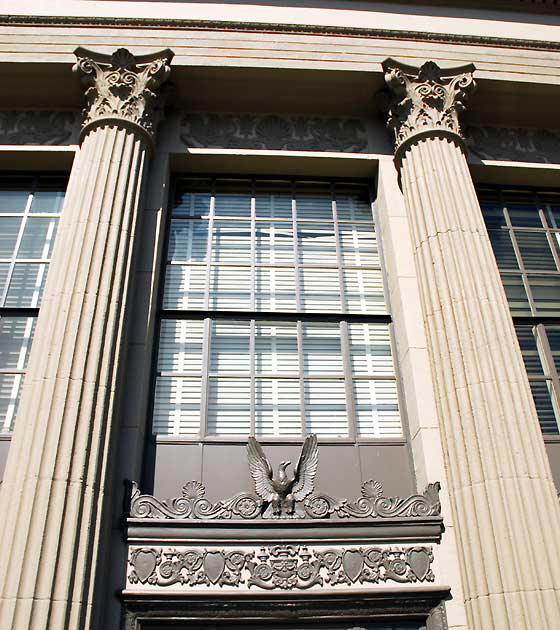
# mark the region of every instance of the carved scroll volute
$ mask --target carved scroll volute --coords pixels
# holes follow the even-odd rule
[[[82,138],[94,127],[104,124],[118,124],[132,127],[143,132],[149,142],[153,142],[155,133],[162,111],[161,98],[158,94],[161,86],[169,77],[171,61],[174,55],[173,51],[166,49],[152,54],[136,56],[126,49],[120,48],[110,55],[100,54],[80,47],[75,50],[77,61],[73,70],[82,76],[82,81],[87,87],[85,94],[87,100],[81,134]]]
[[[414,142],[425,136],[450,137],[464,149],[465,145],[460,123],[460,116],[464,110],[467,100],[476,87],[473,77],[474,65],[470,64],[449,69],[442,69],[434,62],[428,61],[419,68],[400,63],[392,59],[388,59],[382,64],[385,75],[385,80],[391,93],[387,104],[388,116],[387,126],[394,131],[395,149],[397,165],[405,150]]]

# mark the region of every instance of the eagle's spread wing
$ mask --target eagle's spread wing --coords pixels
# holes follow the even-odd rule
[[[273,472],[269,462],[258,441],[253,437],[249,437],[247,447],[248,462],[251,475],[254,481],[256,493],[265,501],[271,501],[275,493],[272,483],[273,477]]]
[[[317,471],[318,463],[318,447],[316,435],[312,434],[307,436],[302,449],[295,471],[295,482],[292,491],[295,501],[301,501],[307,497],[314,489],[314,479]]]

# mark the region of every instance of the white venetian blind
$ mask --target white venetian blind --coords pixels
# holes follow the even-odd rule
[[[362,185],[236,180],[185,180],[178,180],[170,227],[155,396],[153,428],[155,433],[171,435],[296,437],[308,432],[331,438],[348,437],[369,438],[400,437],[402,433],[378,246],[368,189]],[[381,321],[355,321],[359,316]]]

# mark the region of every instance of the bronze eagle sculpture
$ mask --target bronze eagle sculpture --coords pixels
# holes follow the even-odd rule
[[[304,500],[314,490],[314,481],[318,465],[318,447],[316,435],[311,434],[306,437],[292,478],[288,477],[286,470],[291,463],[290,461],[283,461],[279,464],[277,478],[274,479],[273,470],[259,442],[253,437],[248,437],[247,452],[250,471],[255,485],[255,491],[268,506],[264,516],[271,515],[276,518],[287,517],[293,518],[303,516],[303,514],[296,513],[296,502]]]

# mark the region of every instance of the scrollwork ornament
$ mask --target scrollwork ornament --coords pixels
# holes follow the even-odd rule
[[[432,61],[428,61],[418,68],[387,59],[383,64],[385,79],[391,94],[386,106],[388,117],[387,126],[394,131],[396,158],[398,159],[414,139],[428,135],[440,135],[454,138],[464,149],[464,140],[459,117],[464,111],[466,102],[476,86],[473,75],[475,68],[472,64],[445,70]]]
[[[142,130],[149,141],[153,141],[154,134],[161,115],[162,107],[158,107],[158,91],[169,75],[173,52],[168,49],[153,54],[136,56],[126,49],[120,48],[111,55],[100,54],[80,47],[75,50],[77,61],[73,70],[81,75],[83,83],[87,86],[86,92],[87,106],[84,111],[84,120],[82,126],[82,137],[93,127],[106,122],[119,122],[125,125],[131,125]]]

